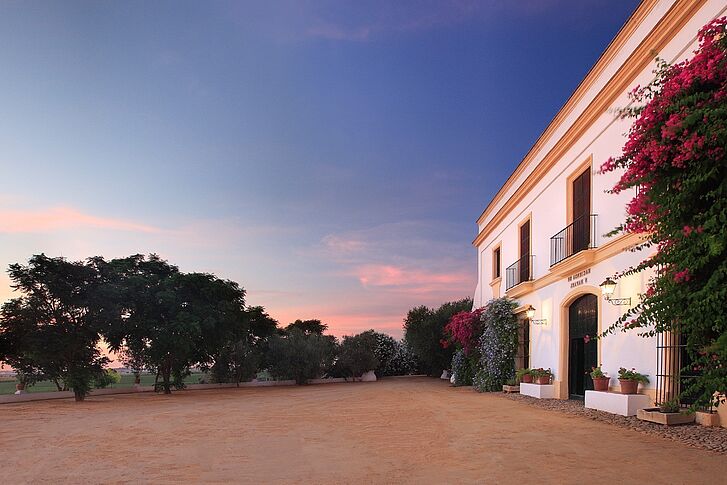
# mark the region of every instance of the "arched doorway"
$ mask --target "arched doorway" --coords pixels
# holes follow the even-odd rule
[[[598,299],[596,295],[586,294],[573,301],[568,310],[568,337],[569,341],[568,362],[568,391],[570,399],[584,399],[585,391],[593,389],[593,383],[590,374],[592,367],[597,366],[597,341],[593,338],[598,332]]]

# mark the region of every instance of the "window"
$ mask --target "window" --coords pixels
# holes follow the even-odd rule
[[[498,246],[493,252],[493,279],[501,278],[501,250]]]

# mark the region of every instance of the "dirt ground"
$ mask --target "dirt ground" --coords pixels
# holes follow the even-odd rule
[[[104,483],[127,482],[182,483],[546,483],[667,483],[671,484],[726,483],[727,457],[578,417],[557,414],[499,397],[451,387],[444,381],[427,378],[396,378],[373,383],[350,383],[292,387],[234,389],[180,392],[171,396],[145,394],[98,397],[79,404],[69,401],[50,401],[0,406],[2,429],[0,436],[0,483]]]

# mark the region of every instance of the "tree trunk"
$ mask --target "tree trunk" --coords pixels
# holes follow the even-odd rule
[[[79,402],[84,401],[85,397],[85,393],[83,393],[75,389],[74,390],[74,398],[76,402]]]

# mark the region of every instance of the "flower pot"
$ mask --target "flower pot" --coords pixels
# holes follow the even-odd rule
[[[619,379],[620,386],[622,394],[638,394],[638,386],[639,382],[635,380],[631,380]]]
[[[549,375],[547,376],[539,376],[537,379],[536,383],[540,385],[546,385],[550,384],[550,380],[551,376]]]
[[[603,391],[607,392],[609,389],[610,377],[609,377],[603,376],[605,377],[601,377],[593,378],[594,390],[597,391]]]
[[[532,383],[533,381],[533,379],[531,375],[529,374],[525,374],[527,375],[523,375],[521,379],[521,382],[526,383]]]

